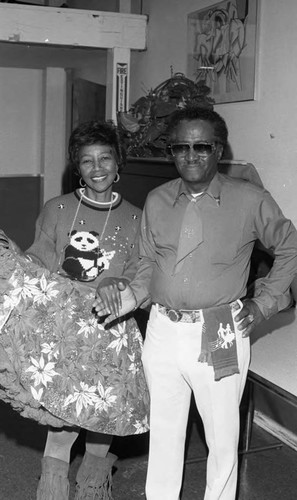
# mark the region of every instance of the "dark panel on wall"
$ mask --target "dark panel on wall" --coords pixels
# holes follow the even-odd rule
[[[124,198],[133,204],[143,209],[143,207],[147,194],[156,187],[178,176],[178,173],[173,163],[167,162],[162,159],[158,159],[154,158],[150,159],[140,158],[129,158],[122,172],[120,172],[120,181],[114,185],[114,190],[120,192]]]
[[[36,219],[41,209],[42,187],[42,178],[39,176],[2,176],[0,179],[0,226],[11,239],[12,239],[24,250],[30,246],[34,239],[35,227]]]
[[[80,124],[92,120],[105,120],[106,94],[106,86],[95,83],[84,79],[76,78],[73,82],[73,90],[72,123],[74,129]]]

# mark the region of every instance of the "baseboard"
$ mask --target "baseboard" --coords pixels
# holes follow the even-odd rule
[[[297,435],[293,433],[261,412],[256,410],[254,416],[254,423],[275,437],[288,446],[292,448],[297,452]]]

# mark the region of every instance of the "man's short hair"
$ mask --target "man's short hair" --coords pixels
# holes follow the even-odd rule
[[[171,115],[167,130],[168,135],[170,139],[174,133],[180,122],[185,121],[189,121],[200,120],[205,121],[209,123],[213,126],[217,141],[224,146],[226,146],[228,139],[228,131],[227,126],[223,118],[219,114],[212,110],[203,108],[196,106],[189,106],[177,110]]]

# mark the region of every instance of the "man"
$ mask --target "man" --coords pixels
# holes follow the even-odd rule
[[[234,500],[236,491],[239,429],[239,406],[246,380],[250,356],[249,335],[255,326],[288,305],[288,291],[292,280],[297,271],[297,233],[291,222],[284,217],[278,206],[267,191],[246,181],[219,174],[217,163],[221,158],[229,135],[224,120],[214,111],[191,107],[175,112],[169,130],[169,149],[181,176],[149,192],[144,209],[141,228],[139,267],[135,278],[126,289],[122,285],[122,304],[114,290],[94,302],[98,315],[110,314],[110,319],[142,304],[150,296],[152,304],[143,353],[143,362],[151,398],[150,441],[146,494],[148,500],[178,500],[181,487],[185,440],[190,400],[192,390],[203,422],[208,449],[207,474],[205,500]],[[265,247],[274,251],[275,259],[272,269],[268,276],[256,282],[253,299],[237,300],[245,296],[252,250],[257,238]]]

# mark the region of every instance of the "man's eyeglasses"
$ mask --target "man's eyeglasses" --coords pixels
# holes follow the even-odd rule
[[[186,143],[174,143],[168,146],[169,153],[170,153],[175,157],[185,157],[190,153],[191,149],[200,157],[207,158],[215,152],[216,148],[216,144],[214,143],[201,142],[197,142],[192,144]]]

